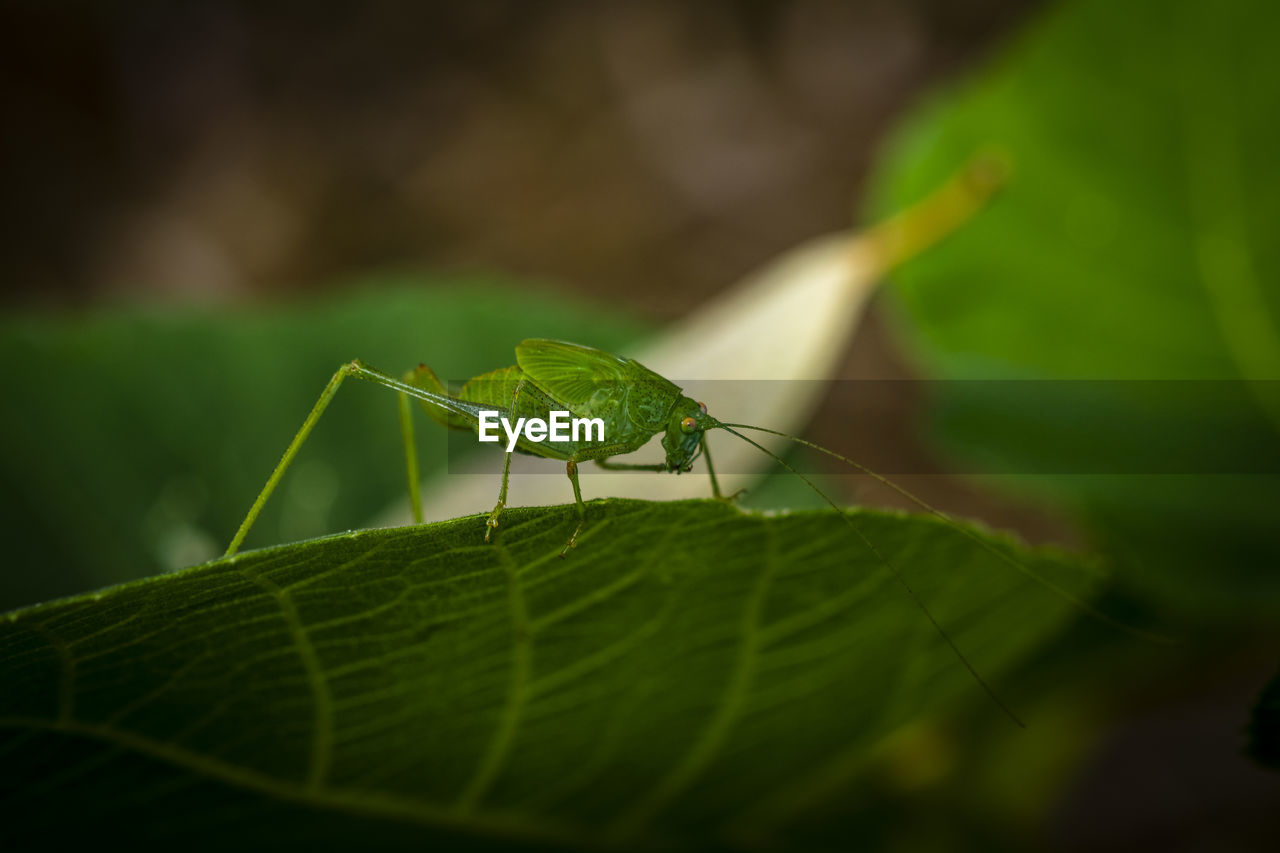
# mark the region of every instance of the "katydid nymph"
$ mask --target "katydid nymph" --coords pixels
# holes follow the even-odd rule
[[[909,499],[1003,561],[1094,616],[1116,624],[1092,606],[1040,577],[1013,557],[901,487],[843,455],[803,439],[763,427],[723,421],[713,416],[706,405],[684,394],[680,387],[634,360],[576,344],[532,338],[515,347],[516,365],[475,376],[452,395],[431,369],[424,364],[396,379],[355,359],[336,371],[252,506],[224,555],[235,555],[262,508],[314,426],[346,378],[355,376],[398,392],[411,500],[415,521],[422,522],[416,458],[412,436],[411,399],[417,399],[433,421],[452,429],[471,431],[483,438],[482,425],[495,415],[515,424],[537,419],[547,422],[555,411],[603,424],[603,435],[593,440],[577,436],[532,440],[528,434],[508,430],[510,440],[497,501],[484,526],[484,541],[490,541],[507,501],[511,450],[563,462],[577,509],[577,525],[559,553],[562,558],[575,546],[588,518],[580,487],[578,465],[589,461],[607,469],[681,473],[689,471],[698,457],[704,458],[714,497],[726,501],[715,474],[707,436],[712,430],[722,430],[760,450],[802,480],[838,512],[859,542],[889,571],[983,690],[1017,725],[1023,725],[976,671],[893,563],[864,534],[852,516],[791,465],[742,431],[756,431],[780,436],[844,462]],[[625,463],[614,459],[638,450],[660,432],[666,459],[658,463]]]

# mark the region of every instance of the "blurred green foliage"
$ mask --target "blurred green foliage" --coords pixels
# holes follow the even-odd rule
[[[559,337],[612,349],[636,337],[639,327],[615,314],[491,280],[425,279],[405,277],[358,282],[356,292],[303,307],[121,310],[71,319],[28,317],[0,323],[0,358],[10,365],[0,382],[8,416],[0,420],[0,440],[8,450],[0,459],[0,528],[11,569],[0,576],[0,610],[200,563],[221,553],[258,491],[333,372],[343,362],[356,357],[395,374],[425,361],[445,377],[465,377],[511,362],[513,343],[529,336]],[[332,405],[246,544],[251,547],[363,526],[398,495],[407,494],[395,397],[357,382]],[[423,474],[446,464],[444,430],[418,429]]]
[[[1280,213],[1280,174],[1273,162],[1280,145],[1280,74],[1275,73],[1274,44],[1280,13],[1275,4],[1087,0],[1058,7],[986,72],[928,105],[896,138],[882,175],[878,205],[891,210],[926,192],[975,149],[995,144],[1012,160],[1012,181],[991,207],[944,245],[903,267],[892,290],[901,332],[927,375],[956,380],[1191,380],[1164,389],[1080,383],[1075,390],[1045,383],[1041,400],[1015,383],[950,381],[936,402],[935,435],[952,458],[983,471],[1027,473],[992,480],[1051,495],[1077,512],[1117,561],[1121,579],[1149,604],[1182,619],[1234,629],[1276,623],[1280,610],[1280,536],[1276,536],[1280,423],[1280,244],[1273,236]],[[1141,475],[1143,453],[1170,463],[1163,474]]]

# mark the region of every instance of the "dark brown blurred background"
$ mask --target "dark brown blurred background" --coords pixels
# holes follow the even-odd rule
[[[314,292],[375,269],[493,270],[659,323],[680,315],[796,243],[855,223],[863,184],[887,132],[925,93],[974,69],[1043,4],[1026,0],[837,0],[664,2],[264,3],[263,2],[3,3],[4,198],[0,248],[3,305],[68,307],[119,301],[218,302]],[[931,470],[937,463],[913,438],[918,399],[869,400],[834,394],[814,418],[810,437],[896,470]],[[949,477],[900,477],[901,484],[956,512],[1017,530],[1032,541],[1074,542],[1064,524]],[[840,375],[848,379],[909,378],[873,306]],[[859,502],[911,508],[910,503],[862,478],[847,478],[845,495]]]
[[[873,154],[885,131],[923,91],[973,65],[1039,4],[1020,0],[705,2],[252,3],[252,2],[4,3],[0,28],[5,121],[0,272],[6,304],[75,304],[122,296],[212,299],[315,288],[372,267],[484,267],[542,279],[657,319],[669,318],[792,244],[849,223]]]

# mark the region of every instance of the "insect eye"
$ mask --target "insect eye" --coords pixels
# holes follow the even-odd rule
[[[692,417],[684,417],[681,422],[681,430],[686,433],[691,433],[695,431],[697,425],[696,420]]]
[[[707,414],[708,410],[706,404],[702,402],[698,402],[698,406],[702,414]]]

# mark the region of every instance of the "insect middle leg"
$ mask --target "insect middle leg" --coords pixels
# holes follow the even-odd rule
[[[566,471],[573,488],[578,514],[578,523],[573,533],[560,553],[559,557],[564,558],[570,549],[576,547],[577,539],[583,528],[586,516],[585,505],[582,498],[578,475],[577,458],[571,457],[566,463]]]
[[[668,470],[666,463],[643,463],[639,464],[631,463],[617,463],[608,458],[595,459],[595,461],[598,466],[607,470],[629,470],[663,472]]]
[[[504,467],[498,500],[488,518],[484,541],[489,543],[492,531],[499,526],[498,518],[506,503],[508,491],[509,475],[512,453],[507,453]]]
[[[579,535],[584,527],[586,515],[585,505],[582,497],[579,481],[578,462],[594,460],[600,467],[611,470],[633,470],[666,471],[668,467],[663,463],[645,464],[615,463],[610,460],[614,454],[625,454],[636,449],[634,445],[619,443],[575,453],[566,460],[566,472],[573,487],[578,516],[578,525],[559,556],[564,557],[570,549],[575,547]]]
[[[507,451],[498,500],[494,508],[491,512],[486,522],[486,529],[484,539],[486,543],[491,541],[491,534],[499,525],[499,517],[506,504],[508,493],[511,453]],[[523,379],[515,385],[510,402],[510,408],[513,412],[525,387],[525,382]]]

